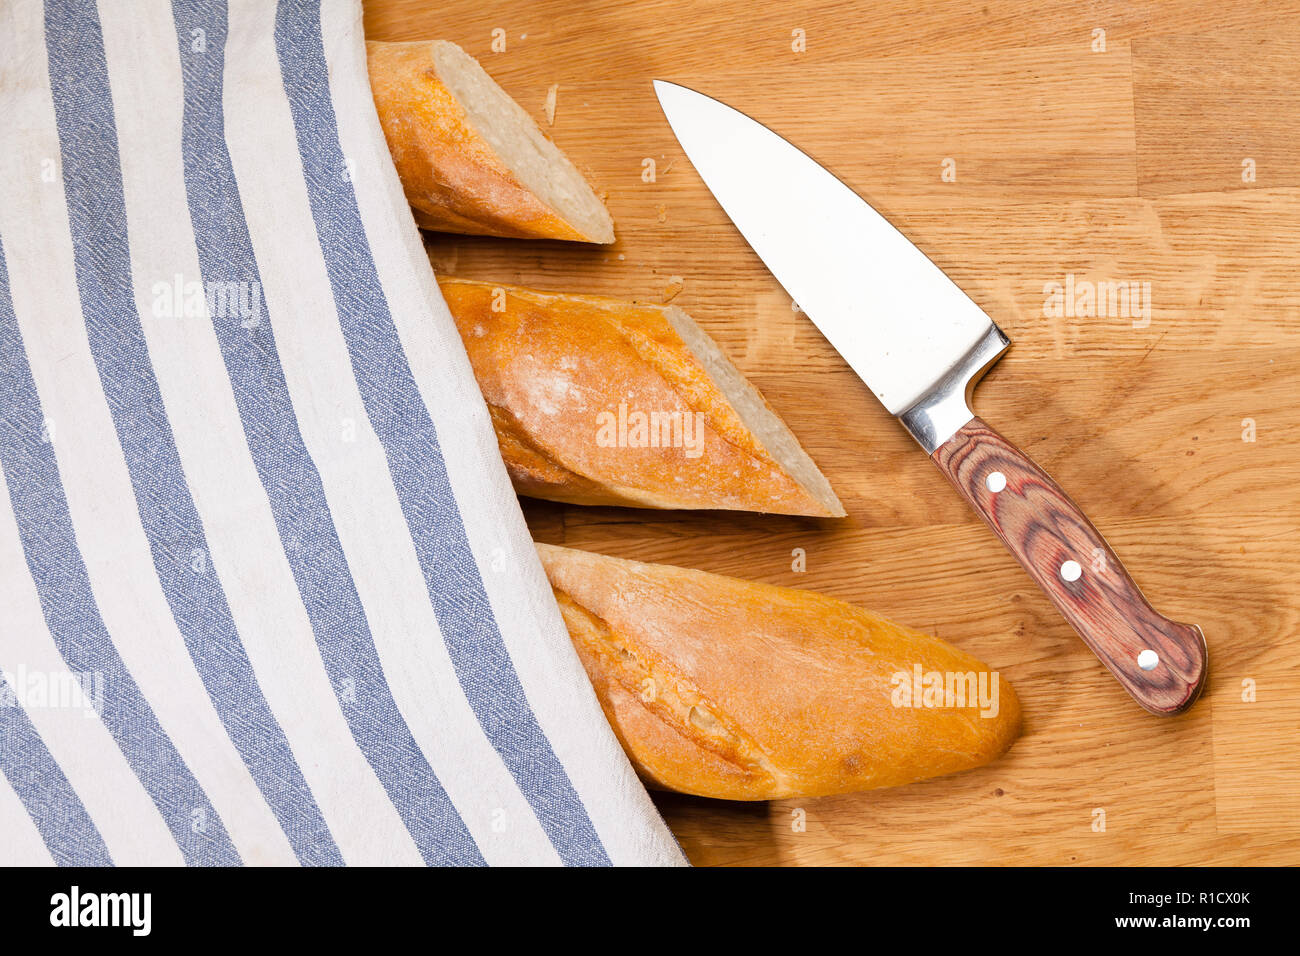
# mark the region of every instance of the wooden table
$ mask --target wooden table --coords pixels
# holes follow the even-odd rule
[[[851,515],[841,522],[727,513],[678,513],[524,503],[539,540],[823,591],[933,633],[987,660],[1018,688],[1026,712],[1024,736],[1004,759],[977,771],[902,788],[819,800],[742,805],[667,795],[655,798],[693,861],[702,864],[1280,864],[1300,862],[1300,455],[1300,3],[1265,0],[795,3],[538,0],[372,0],[366,27],[374,39],[448,38],[464,46],[542,125],[548,87],[559,84],[552,137],[606,194],[620,240],[610,248],[446,236],[431,240],[433,262],[445,274],[658,301],[673,274],[686,282],[677,301],[714,335],[777,408],[828,475]],[[943,267],[1013,337],[1013,347],[977,391],[976,410],[1024,447],[1074,495],[1120,554],[1158,610],[1202,626],[1210,647],[1210,679],[1200,703],[1179,719],[1152,718],[1131,701],[786,295],[728,221],[682,154],[651,94],[655,76],[683,82],[726,100],[783,133],[852,185]],[[1136,282],[1150,306],[1088,317],[1054,315],[1044,289],[1073,282]],[[807,572],[791,571],[791,549],[807,550]],[[492,30],[505,30],[506,51],[492,53]]]

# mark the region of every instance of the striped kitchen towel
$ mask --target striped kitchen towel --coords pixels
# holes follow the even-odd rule
[[[406,206],[369,96],[359,3],[242,0],[0,0],[0,700],[0,862],[7,864],[679,864],[684,858],[620,750],[574,654],[501,462],[488,415]]]

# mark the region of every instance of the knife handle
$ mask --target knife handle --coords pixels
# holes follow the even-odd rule
[[[934,451],[931,458],[974,508],[1075,629],[1078,634],[1139,704],[1157,716],[1179,714],[1194,702],[1201,689],[1207,669],[1207,648],[1199,626],[1172,621],[1155,612],[1099,532],[1057,483],[1017,447],[976,416]]]

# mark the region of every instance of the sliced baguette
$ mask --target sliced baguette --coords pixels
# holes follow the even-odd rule
[[[576,168],[542,132],[534,120],[460,47],[447,41],[396,43],[366,42],[372,93],[387,143],[418,225],[429,230],[510,237],[556,239],[603,243],[614,242],[613,224],[606,209]]]
[[[607,717],[637,771],[651,787],[734,801],[813,797],[903,784],[981,766],[1006,751],[1020,733],[1021,711],[1015,692],[983,663],[940,640],[890,622],[861,608],[815,593],[754,583],[677,567],[638,563],[539,543],[538,550],[574,644]],[[901,695],[914,686],[918,666],[922,675],[938,674],[957,683],[969,676],[985,684],[984,706],[950,706],[941,692],[936,706],[911,706]]]
[[[721,509],[832,517],[846,514],[827,481],[780,418],[709,337],[680,308],[636,303],[601,297],[550,293],[497,284],[439,277],[440,286],[467,349],[477,381],[491,412],[501,450],[518,494],[583,505],[617,505],[654,508]]]

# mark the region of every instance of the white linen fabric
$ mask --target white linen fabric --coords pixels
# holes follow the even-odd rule
[[[574,653],[501,462],[489,417],[408,210],[370,99],[359,3],[249,0],[0,0],[0,623],[0,864],[659,865],[686,861],[621,751]]]

